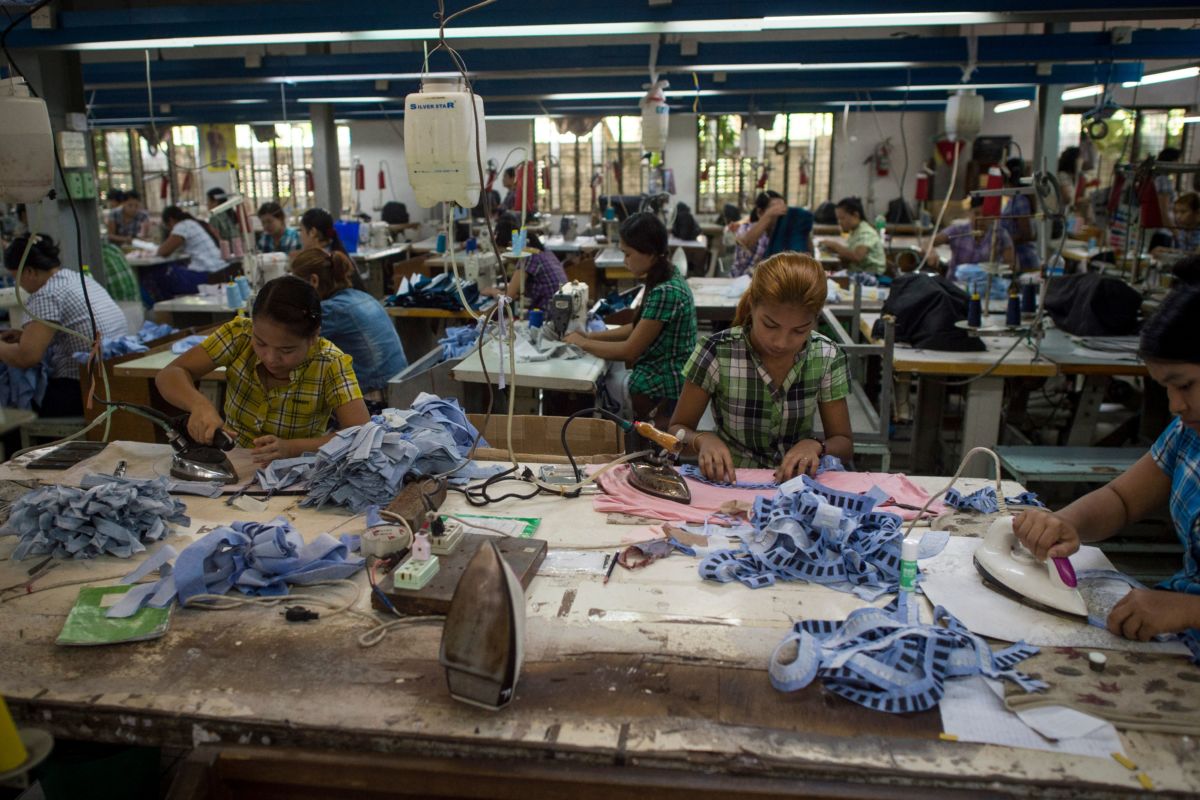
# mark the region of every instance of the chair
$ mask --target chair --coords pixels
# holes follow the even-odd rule
[[[860,343],[849,334],[829,308],[822,310],[822,316],[833,334],[833,338],[846,354],[850,363],[850,393],[847,398],[856,454],[880,456],[882,472],[889,472],[891,457],[889,441],[893,387],[893,360],[895,340],[895,318],[889,315],[884,315],[884,337],[882,343]],[[880,387],[878,407],[873,404],[863,388],[867,362],[873,356],[880,357]],[[857,331],[858,307],[857,302],[852,331]]]

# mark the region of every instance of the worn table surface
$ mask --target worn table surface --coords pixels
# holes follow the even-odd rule
[[[154,378],[160,371],[171,363],[178,355],[167,348],[159,352],[151,353],[145,356],[118,364],[112,367],[113,375],[120,377],[133,377]],[[202,379],[225,382],[225,367],[219,367]]]
[[[771,688],[764,670],[768,655],[796,617],[837,618],[862,605],[856,597],[813,585],[782,584],[760,590],[701,582],[691,559],[672,557],[639,571],[618,570],[606,586],[600,576],[537,576],[528,592],[524,666],[513,705],[496,714],[451,701],[438,660],[440,623],[417,623],[393,632],[373,649],[356,643],[365,624],[343,616],[302,624],[283,623],[277,610],[252,608],[230,611],[176,610],[165,638],[115,647],[65,648],[53,644],[79,586],[49,587],[70,581],[113,579],[129,572],[139,560],[105,558],[59,565],[39,584],[48,590],[0,603],[0,636],[7,646],[0,667],[0,688],[19,722],[48,729],[59,736],[178,746],[215,742],[505,758],[546,758],[596,764],[638,764],[700,771],[886,784],[897,797],[919,785],[1027,792],[1056,788],[1074,795],[1139,791],[1134,773],[1112,761],[939,741],[938,713],[895,715],[871,712],[813,688],[785,695]],[[587,499],[541,498],[498,502],[484,513],[541,517],[536,536],[550,541],[551,552],[572,549],[611,551],[625,541],[643,539],[643,526],[606,524]],[[363,519],[334,511],[299,510],[298,498],[276,497],[262,513],[233,512],[220,501],[188,497],[192,526],[167,540],[177,548],[230,519],[268,520],[283,513],[302,534],[361,532]],[[1177,737],[1130,733],[1125,750],[1161,789],[1184,793],[1200,789],[1200,767],[1193,742]],[[24,581],[29,563],[6,561],[14,542],[0,538],[0,588]],[[473,512],[453,493],[443,510]],[[358,608],[368,609],[364,577],[360,572]],[[919,485],[941,488],[942,478],[916,478]]]
[[[354,259],[368,262],[393,258],[399,258],[405,255],[411,247],[408,243],[401,243],[381,248],[377,248],[366,246],[359,247],[357,251],[350,254]]]
[[[596,391],[596,384],[605,369],[606,361],[586,353],[578,359],[555,358],[540,362],[517,362],[516,367],[516,383],[518,387],[591,394]],[[452,375],[455,380],[476,383],[489,383],[481,366],[478,351],[472,351],[453,368]],[[495,382],[501,367],[497,345],[493,339],[483,345],[483,358],[488,376]],[[506,376],[511,368],[506,348],[504,369]]]

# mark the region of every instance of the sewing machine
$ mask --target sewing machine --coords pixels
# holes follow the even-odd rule
[[[561,340],[567,333],[586,330],[587,317],[589,305],[589,293],[587,285],[578,281],[572,281],[563,285],[559,291],[551,300],[547,323]]]

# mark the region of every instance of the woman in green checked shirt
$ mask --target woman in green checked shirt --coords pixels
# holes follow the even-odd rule
[[[735,482],[737,467],[775,468],[777,481],[783,482],[801,474],[815,475],[821,456],[828,453],[848,462],[854,454],[848,405],[849,382],[845,353],[815,328],[827,294],[827,278],[819,262],[807,255],[785,251],[760,263],[738,305],[733,327],[715,334],[697,346],[684,368],[684,386],[668,429],[697,454],[702,473],[712,481]],[[711,399],[718,430],[697,432],[695,428]],[[814,412],[820,412],[825,441],[814,438]]]
[[[653,214],[640,212],[629,217],[620,227],[621,249],[625,256],[625,266],[637,277],[645,281],[644,299],[633,322],[609,331],[569,334],[564,341],[602,359],[632,363],[628,386],[634,413],[637,419],[651,421],[660,427],[666,424],[683,387],[682,367],[695,345],[697,327],[694,299],[685,279],[668,259],[669,236],[665,225]]]

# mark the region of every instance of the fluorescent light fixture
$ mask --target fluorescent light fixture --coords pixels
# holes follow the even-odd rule
[[[1103,86],[1099,85],[1091,85],[1067,90],[1062,92],[1061,99],[1065,101],[1069,101],[1099,95],[1103,93]]]
[[[590,92],[556,93],[541,95],[540,99],[551,101],[567,101],[605,99],[640,99],[647,93],[643,91],[620,91],[618,92]],[[666,98],[677,97],[714,96],[731,93],[719,90],[669,90],[662,92]]]
[[[296,102],[305,103],[339,103],[344,104],[398,102],[403,98],[396,98],[385,96],[353,96],[335,97],[317,97],[299,98]]]
[[[1194,115],[1192,116],[1185,116],[1182,120],[1182,124],[1191,124],[1200,123],[1200,115]]]
[[[443,72],[429,73],[411,72],[409,73],[363,73],[287,76],[273,76],[260,79],[261,83],[282,84],[294,84],[324,82],[329,82],[379,80],[415,80],[423,78],[434,79],[445,79],[461,77],[459,72]]]
[[[1131,88],[1200,76],[1200,66],[1192,66],[1143,76],[1139,81],[1127,81],[1122,83],[1122,88]]]
[[[911,106],[928,106],[941,108],[945,106],[946,101],[942,99],[933,100],[929,99],[915,99],[901,100],[853,101],[822,101],[819,105],[842,108],[848,106],[858,108]]]
[[[1021,99],[997,104],[992,111],[997,114],[1029,108],[1031,105],[1031,101],[1027,99]]]
[[[1035,86],[1031,83],[974,83],[972,84],[925,84],[888,87],[883,91],[940,91],[977,90],[1023,88]]]
[[[588,36],[753,33],[762,31],[921,26],[951,26],[998,23],[1008,21],[1012,15],[989,12],[919,12],[891,14],[804,15],[730,19],[527,25],[500,25],[451,28],[454,39],[474,39]],[[75,51],[97,51],[143,49],[383,41],[416,41],[438,39],[439,33],[436,28],[399,29],[347,31],[326,31],[278,34],[240,34],[198,37],[168,37],[72,43],[54,48]]]
[[[891,62],[814,63],[775,63],[709,64],[691,66],[685,65],[678,65],[667,67],[660,67],[660,72],[716,72],[805,71],[883,69],[915,67],[916,62]]]

